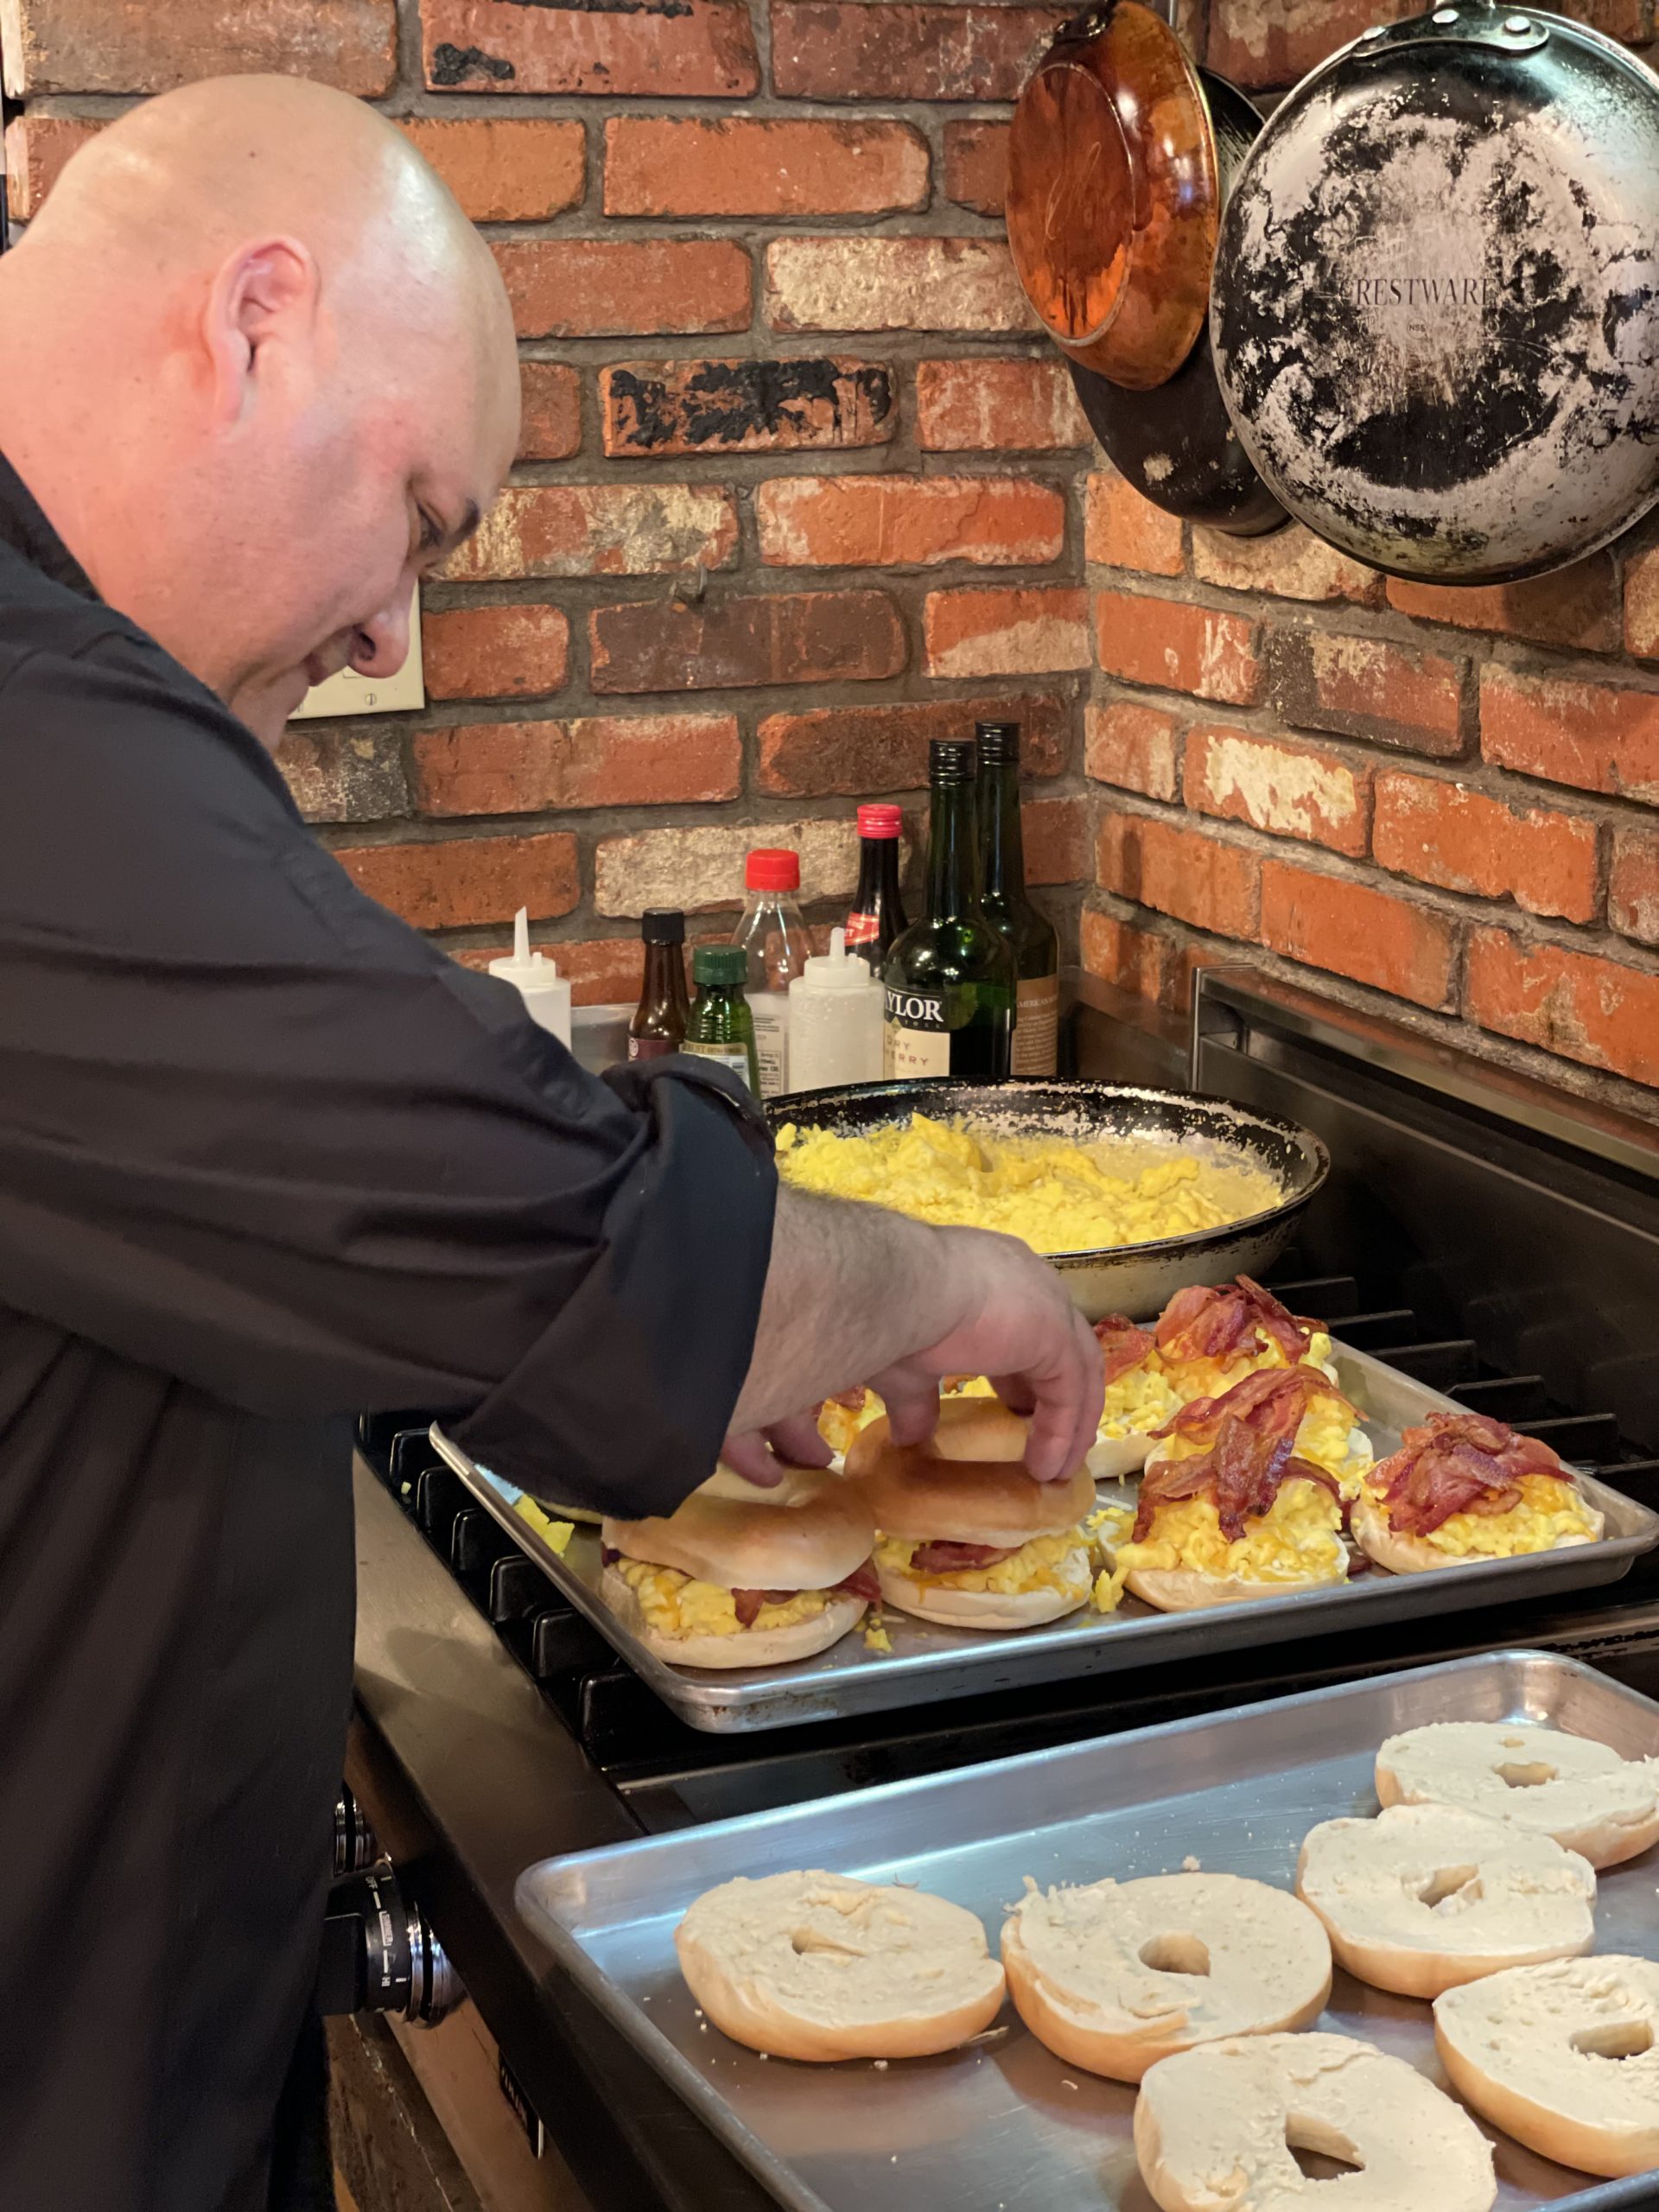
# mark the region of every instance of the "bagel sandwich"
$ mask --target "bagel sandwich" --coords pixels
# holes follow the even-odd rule
[[[1330,1334],[1320,1321],[1291,1313],[1277,1298],[1248,1276],[1218,1286],[1192,1286],[1174,1294],[1152,1331],[1165,1376],[1180,1400],[1217,1395],[1251,1373],[1309,1365],[1335,1382]]]
[[[1132,1522],[1127,1509],[1105,1509],[1098,1539],[1109,1561],[1095,1598],[1102,1611],[1115,1608],[1124,1589],[1160,1611],[1178,1611],[1344,1584],[1348,1577],[1348,1552],[1343,1538],[1348,1493],[1364,1456],[1354,1441],[1353,1409],[1320,1370],[1300,1367],[1253,1374],[1221,1397],[1187,1407],[1148,1456]],[[1300,1457],[1300,1440],[1305,1430],[1316,1433],[1319,1460]]]
[[[849,1632],[880,1593],[870,1560],[874,1532],[867,1504],[839,1476],[820,1470],[785,1466],[777,1487],[756,1486],[723,1466],[669,1515],[628,1521],[608,1517],[602,1522],[602,1595],[622,1620],[658,1655],[677,1665],[726,1669],[768,1665],[813,1656]]]
[[[954,1626],[1014,1630],[1058,1618],[1088,1602],[1093,1581],[1090,1541],[1081,1524],[1096,1503],[1093,1482],[1085,1466],[1057,1483],[1038,1483],[1023,1465],[1027,1424],[995,1398],[962,1395],[942,1400],[936,1434],[919,1446],[895,1446],[885,1416],[861,1432],[847,1455],[847,1480],[861,1495],[880,1533],[874,1556],[882,1601],[910,1614]]]
[[[1605,1516],[1588,1503],[1573,1473],[1545,1441],[1522,1436],[1504,1423],[1475,1412],[1433,1412],[1423,1424],[1405,1430],[1400,1450],[1367,1471],[1351,1515],[1353,1535],[1369,1557],[1394,1573],[1414,1573],[1483,1560],[1524,1555],[1596,1541],[1605,1529]]]

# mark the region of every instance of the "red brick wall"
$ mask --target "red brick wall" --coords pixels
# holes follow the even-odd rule
[[[796,0],[646,0],[632,9],[427,0],[397,21],[393,0],[184,0],[112,10],[99,0],[20,0],[1,10],[9,88],[27,103],[6,143],[13,213],[26,219],[77,143],[130,98],[219,69],[291,68],[350,87],[401,119],[496,247],[522,338],[526,426],[514,484],[477,539],[424,595],[428,710],[416,717],[296,726],[283,762],[302,807],[363,885],[465,957],[487,957],[521,900],[589,999],[629,995],[637,980],[636,915],[651,902],[718,908],[741,899],[744,850],[756,842],[798,842],[817,919],[837,917],[855,878],[854,802],[879,795],[918,805],[929,736],[965,730],[976,709],[1020,711],[1032,728],[1032,871],[1071,942],[1090,863],[1081,722],[1091,656],[1082,543],[1085,432],[1063,371],[1029,323],[1001,235],[1002,144],[1011,100],[1063,9],[1001,1],[841,6]]]
[[[429,709],[417,718],[300,728],[284,760],[302,806],[365,885],[465,957],[486,957],[522,900],[592,998],[632,989],[634,917],[645,904],[730,905],[756,838],[798,842],[817,918],[833,918],[852,880],[854,800],[919,792],[928,736],[962,728],[982,704],[1022,711],[1033,732],[1032,873],[1090,969],[1179,1004],[1195,963],[1238,952],[1471,1047],[1652,1114],[1659,1085],[1659,523],[1567,574],[1505,591],[1443,592],[1389,583],[1294,530],[1250,547],[1171,523],[1090,461],[1063,373],[1027,321],[1000,236],[1005,117],[1031,58],[1063,11],[1007,0],[642,0],[638,10],[432,0],[394,20],[394,0],[186,0],[112,12],[96,0],[15,0],[1,11],[9,87],[28,105],[7,137],[13,210],[26,219],[80,137],[132,97],[216,68],[297,67],[349,86],[405,122],[495,245],[517,308],[524,355],[526,433],[514,486],[478,541],[426,596]],[[1211,63],[1268,99],[1336,43],[1411,0],[1180,1],[1181,22]],[[1652,0],[1578,0],[1578,11],[1632,41],[1652,35]]]
[[[1459,1044],[1652,1115],[1659,1107],[1659,521],[1650,518],[1615,548],[1560,574],[1505,589],[1433,589],[1384,580],[1295,527],[1251,545],[1172,524],[1116,480],[1096,477],[1089,495],[1086,550],[1099,673],[1087,716],[1085,771],[1098,790],[1095,883],[1082,922],[1082,956],[1095,972],[1173,1005],[1185,1001],[1193,963],[1248,954],[1290,978],[1357,1000]],[[1270,105],[1279,89],[1372,22],[1417,12],[1415,0],[1209,0],[1206,60]],[[1581,0],[1566,10],[1633,41],[1653,35],[1650,0]]]

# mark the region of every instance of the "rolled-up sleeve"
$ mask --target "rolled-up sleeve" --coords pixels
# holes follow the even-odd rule
[[[250,1411],[283,1418],[411,1408],[438,1411],[476,1456],[537,1493],[626,1512],[665,1510],[709,1472],[747,1370],[770,1251],[776,1179],[763,1124],[721,1075],[681,1059],[597,1080],[528,1020],[511,988],[468,972],[358,892],[301,823],[276,776],[206,696],[194,711],[132,670],[79,666],[78,712],[52,694],[53,747],[10,778],[19,801],[0,844],[0,1299]],[[29,723],[29,682],[7,686],[8,735]]]

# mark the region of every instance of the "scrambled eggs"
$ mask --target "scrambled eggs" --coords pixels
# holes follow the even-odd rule
[[[563,1558],[574,1533],[574,1525],[570,1521],[555,1519],[536,1501],[524,1494],[514,1500],[513,1510],[557,1554]]]
[[[1345,1497],[1357,1496],[1363,1478],[1374,1464],[1374,1452],[1362,1428],[1351,1427],[1346,1408],[1336,1398],[1314,1398],[1298,1427],[1293,1448],[1294,1455],[1325,1470],[1338,1482]],[[1155,1446],[1149,1463],[1182,1460],[1209,1450],[1205,1441],[1177,1433]]]
[[[825,1400],[819,1409],[817,1426],[820,1435],[833,1452],[843,1458],[861,1432],[886,1413],[885,1404],[874,1392],[866,1389],[861,1392],[861,1402],[854,1408],[836,1398]]]
[[[1241,1352],[1224,1361],[1203,1358],[1179,1361],[1167,1359],[1160,1353],[1156,1356],[1179,1403],[1185,1404],[1199,1397],[1220,1395],[1251,1373],[1286,1368],[1291,1363],[1280,1343],[1269,1337],[1255,1354]],[[1313,1332],[1306,1351],[1297,1363],[1316,1368],[1334,1382],[1338,1379],[1332,1358],[1332,1339],[1328,1332],[1318,1328]]]
[[[1103,1612],[1116,1609],[1130,1571],[1193,1569],[1220,1580],[1233,1578],[1262,1584],[1265,1595],[1276,1585],[1298,1585],[1312,1580],[1339,1583],[1347,1578],[1347,1554],[1342,1539],[1342,1504],[1323,1484],[1294,1477],[1282,1484],[1269,1512],[1249,1523],[1245,1535],[1231,1542],[1223,1535],[1215,1503],[1203,1497],[1160,1506],[1149,1537],[1140,1544],[1128,1540],[1135,1513],[1128,1507],[1105,1509],[1098,1540],[1109,1561],[1096,1580],[1093,1603]]]
[[[1522,1502],[1504,1514],[1490,1515],[1465,1512],[1454,1515],[1419,1541],[1456,1558],[1494,1558],[1515,1556],[1551,1549],[1574,1538],[1594,1540],[1597,1526],[1576,1485],[1552,1476],[1529,1474],[1519,1478]],[[1367,1485],[1367,1496],[1381,1506],[1381,1496]]]
[[[730,1635],[745,1632],[737,1618],[733,1592],[728,1589],[690,1578],[680,1571],[621,1557],[613,1564],[636,1595],[648,1627],[664,1636]],[[814,1618],[823,1612],[830,1593],[820,1590],[801,1591],[782,1604],[763,1603],[752,1626],[761,1630],[785,1628]]]
[[[1048,1588],[1077,1600],[1087,1595],[1090,1580],[1087,1536],[1079,1526],[1058,1534],[1031,1539],[1007,1558],[986,1567],[916,1575],[912,1578],[923,1587],[938,1586],[1013,1595]],[[911,1574],[910,1559],[920,1545],[918,1541],[879,1537],[874,1554],[878,1567],[890,1573]]]
[[[1219,1227],[1276,1205],[1281,1194],[1272,1177],[1248,1165],[1224,1165],[1146,1141],[1077,1145],[1054,1139],[999,1135],[914,1113],[907,1127],[895,1125],[854,1137],[785,1125],[775,1140],[779,1168],[786,1181],[808,1191],[879,1203],[931,1223],[989,1229],[1020,1236],[1041,1255],[1122,1246]]]

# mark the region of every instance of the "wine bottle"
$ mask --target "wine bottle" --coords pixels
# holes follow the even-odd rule
[[[931,796],[926,914],[894,940],[884,973],[886,1034],[885,1064],[887,1077],[945,1076],[985,1081],[1003,1079],[1009,1072],[1016,977],[1014,953],[982,913],[976,798],[976,747],[966,741],[934,741],[930,747]]]
[[[1058,1070],[1058,950],[1057,931],[1030,899],[1026,890],[1019,779],[1020,726],[1012,721],[982,721],[976,724],[984,917],[1007,943],[1014,957],[1018,985],[1010,1071],[1017,1077],[1052,1077]]]
[[[860,804],[856,817],[861,842],[859,883],[845,927],[846,949],[863,958],[879,981],[893,941],[907,926],[899,879],[899,841],[902,825],[901,808],[894,804]]]

